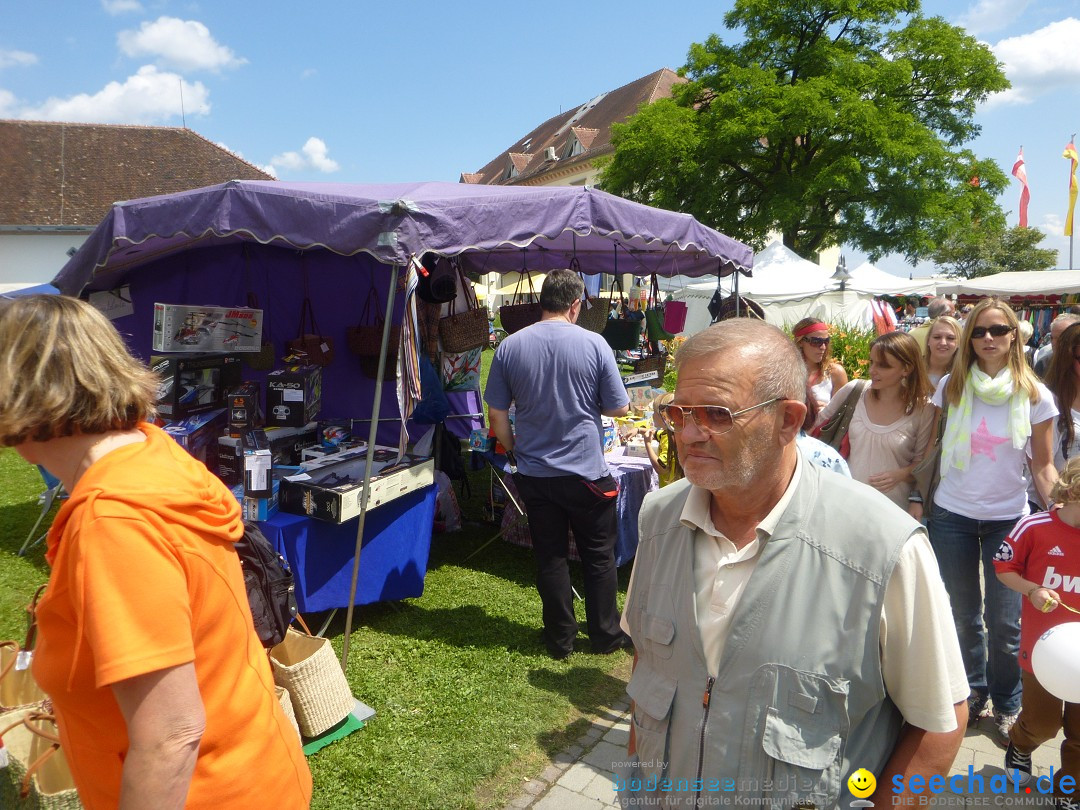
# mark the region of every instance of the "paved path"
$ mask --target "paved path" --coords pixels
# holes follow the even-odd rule
[[[507,806],[508,810],[531,808],[535,810],[600,810],[617,807],[613,785],[612,763],[625,760],[629,718],[627,702],[622,702],[609,708],[593,723],[591,728],[568,749],[556,756],[540,776],[526,783],[525,791]],[[969,729],[951,772],[967,777],[970,767],[988,783],[993,775],[1002,773],[1003,751],[991,739],[992,720],[984,717],[976,728]],[[990,795],[942,796],[928,807],[991,807],[1010,806],[1003,799],[1011,799],[1014,807],[1053,807],[1053,802],[1039,800],[1038,796],[998,797]],[[1058,767],[1060,736],[1042,746],[1033,754],[1034,772],[1038,775],[1048,774],[1051,767]]]

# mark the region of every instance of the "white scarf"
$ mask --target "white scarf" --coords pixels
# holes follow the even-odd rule
[[[988,405],[996,406],[1008,403],[1007,431],[1013,447],[1020,450],[1024,447],[1031,433],[1029,398],[1023,389],[1014,385],[1012,373],[1006,365],[994,378],[980,370],[976,364],[972,364],[969,369],[959,405],[949,407],[948,418],[942,441],[941,476],[945,477],[951,468],[966,470],[971,457],[971,425],[973,396],[977,396]]]

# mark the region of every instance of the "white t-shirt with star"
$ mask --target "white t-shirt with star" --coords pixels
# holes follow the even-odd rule
[[[1026,464],[1030,451],[1030,438],[1024,448],[1014,448],[1008,436],[1008,403],[989,405],[976,396],[972,400],[971,433],[971,457],[966,471],[952,467],[942,470],[941,481],[934,495],[934,504],[955,513],[976,520],[1015,520],[1029,513],[1027,491],[1029,482]],[[1039,401],[1031,404],[1029,421],[1033,426],[1056,417],[1058,412],[1052,395],[1044,385],[1037,383]],[[932,403],[942,409],[949,376],[945,375],[932,397]]]

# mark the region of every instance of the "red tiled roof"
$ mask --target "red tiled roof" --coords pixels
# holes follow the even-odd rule
[[[611,124],[625,121],[643,105],[671,95],[673,85],[687,81],[666,67],[633,82],[599,96],[575,108],[549,119],[522,137],[476,172],[462,174],[462,181],[489,184],[517,184],[534,181],[545,173],[588,162],[598,156],[611,151]],[[570,137],[577,137],[585,151],[571,158],[564,157]],[[511,179],[507,177],[507,160],[512,160],[520,173]],[[552,146],[559,161],[546,161],[546,150]],[[521,168],[519,161],[522,156],[527,158],[525,168]]]
[[[187,128],[0,120],[0,225],[96,226],[114,202],[181,191],[221,183],[232,179],[273,180],[269,174]]]

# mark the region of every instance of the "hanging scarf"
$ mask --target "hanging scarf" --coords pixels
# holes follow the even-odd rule
[[[971,426],[973,395],[992,407],[1008,403],[1007,433],[1014,449],[1022,449],[1030,436],[1030,400],[1022,388],[1014,387],[1012,372],[1007,366],[994,377],[990,377],[973,363],[969,370],[959,405],[949,405],[948,418],[942,442],[941,474],[944,478],[951,468],[966,470],[971,457]]]
[[[401,331],[401,339],[397,361],[397,382],[396,391],[401,419],[398,461],[404,455],[408,441],[407,423],[421,397],[418,342],[419,338],[416,310],[416,290],[418,282],[418,271],[424,269],[414,255],[410,259],[406,272],[406,287],[405,308]]]

